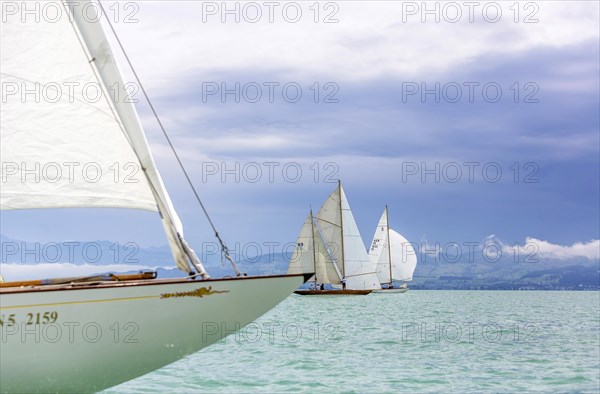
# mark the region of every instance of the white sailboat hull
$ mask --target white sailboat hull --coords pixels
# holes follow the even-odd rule
[[[393,293],[404,293],[408,291],[408,288],[385,288],[381,289],[377,289],[372,291],[374,293],[384,293],[388,294]]]
[[[132,379],[162,367],[211,344],[234,332],[263,314],[283,300],[308,278],[302,275],[285,275],[268,277],[248,277],[201,281],[179,280],[154,280],[115,284],[85,285],[69,288],[54,286],[3,289],[0,293],[0,379],[2,392],[85,392],[98,391]],[[189,371],[196,374],[203,371]]]

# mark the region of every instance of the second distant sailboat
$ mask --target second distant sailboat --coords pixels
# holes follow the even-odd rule
[[[408,288],[406,284],[394,287],[394,280],[399,281],[411,281],[417,264],[417,259],[415,251],[411,243],[400,234],[389,227],[388,210],[386,206],[374,235],[369,255],[372,262],[376,267],[377,277],[383,288],[373,292],[398,293],[406,292]]]
[[[310,212],[300,232],[289,266],[288,273],[315,272],[313,289],[297,290],[296,294],[307,295],[367,294],[374,290],[381,289],[375,270],[375,265],[368,256],[341,183],[338,181],[338,187],[333,191],[315,216]],[[331,285],[333,289],[325,289],[325,284]]]

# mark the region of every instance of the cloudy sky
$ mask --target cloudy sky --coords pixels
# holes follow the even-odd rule
[[[423,2],[366,1],[242,3],[228,2],[226,11],[220,2],[182,1],[141,1],[116,3],[104,1],[116,30],[218,229],[231,246],[250,242],[283,244],[295,240],[310,206],[316,211],[341,179],[365,243],[369,243],[384,206],[389,205],[390,224],[412,242],[480,242],[493,235],[511,245],[537,239],[543,252],[598,259],[599,197],[599,5],[591,1],[477,2],[471,8],[463,2]],[[140,211],[80,210],[2,212],[2,233],[10,238],[45,241],[104,239],[158,246],[166,243],[157,214]],[[161,172],[183,222],[189,242],[201,250],[203,241],[214,241],[210,230],[140,93],[138,109]]]

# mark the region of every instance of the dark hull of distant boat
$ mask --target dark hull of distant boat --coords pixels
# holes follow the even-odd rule
[[[372,292],[372,290],[337,290],[296,290],[294,293],[301,295],[366,295]]]

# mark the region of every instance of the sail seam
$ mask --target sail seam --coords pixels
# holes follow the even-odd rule
[[[317,215],[316,219],[332,225],[337,227],[341,228],[341,226],[337,224],[321,218],[320,219]]]

